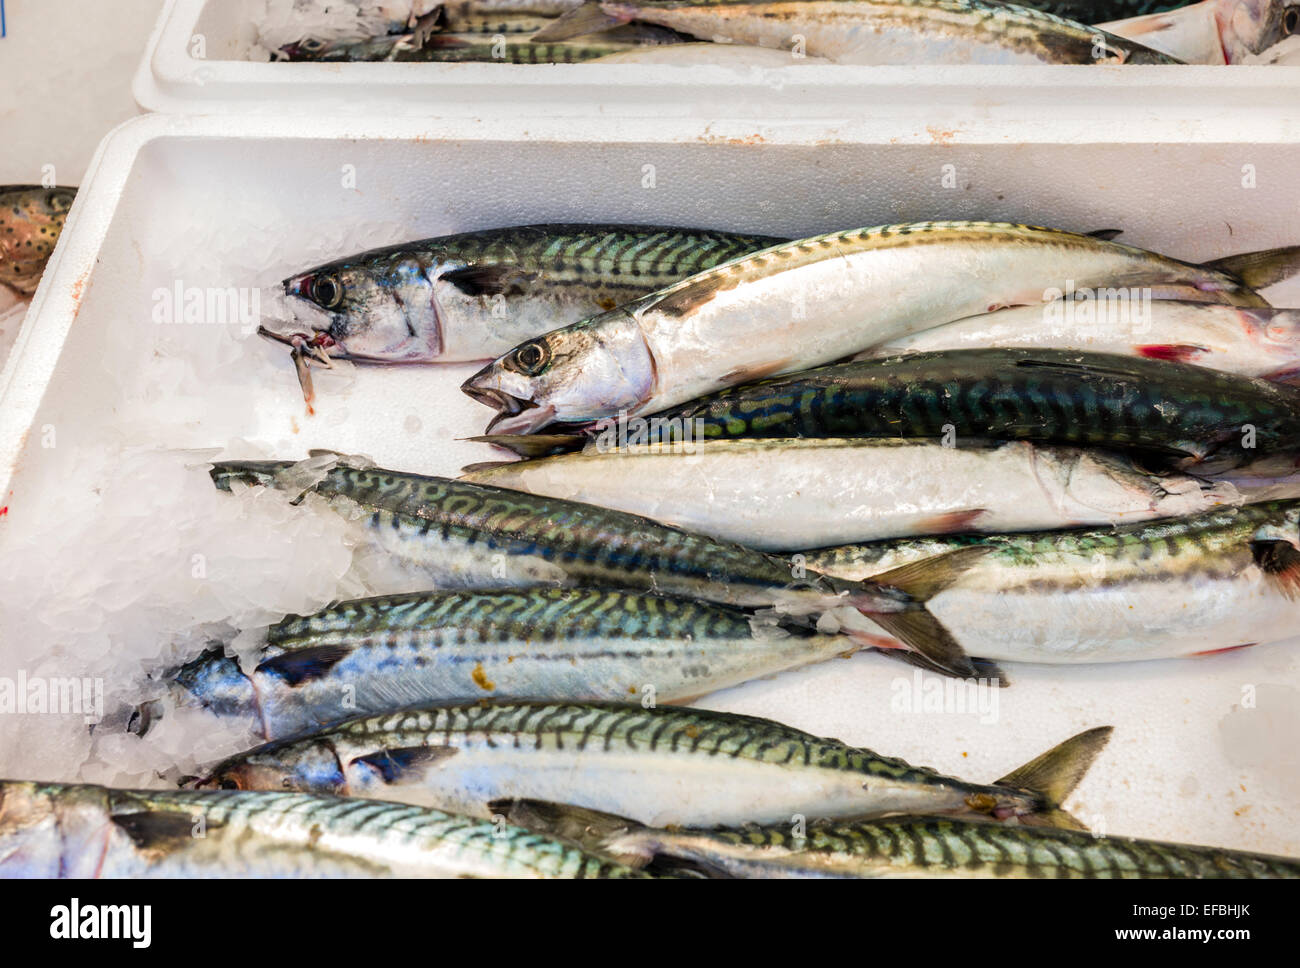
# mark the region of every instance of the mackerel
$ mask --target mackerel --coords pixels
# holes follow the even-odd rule
[[[1241,499],[1234,486],[1175,473],[1157,474],[1141,470],[1125,458],[1105,452],[1010,443],[994,447],[952,447],[936,441],[883,438],[847,439],[709,439],[681,447],[652,444],[620,444],[612,429],[589,443],[582,453],[492,465],[471,471],[461,479],[543,495],[562,496],[649,517],[666,524],[773,552],[928,533],[1022,531],[1117,523],[1193,513]]]
[[[200,704],[221,716],[241,719],[269,740],[306,732],[361,714],[374,714],[437,701],[469,702],[478,699],[680,700],[853,651],[842,636],[819,634],[803,626],[782,627],[726,606],[615,590],[542,588],[478,593],[417,593],[342,603],[306,617],[292,616],[270,627],[267,644],[242,669],[238,660],[215,647],[181,668],[172,681],[183,701]]]
[[[655,46],[679,44],[682,38],[672,31],[646,25],[629,25],[586,38],[576,38],[560,42],[538,42],[527,38],[526,29],[492,32],[490,23],[475,23],[474,29],[453,32],[441,31],[422,37],[407,35],[328,43],[300,42],[280,48],[283,58],[290,61],[331,62],[417,62],[575,63]],[[517,25],[500,25],[509,28]]]
[[[504,801],[494,806],[513,822],[612,854],[632,865],[666,869],[683,868],[716,877],[771,878],[1128,878],[1191,879],[1300,878],[1300,859],[1046,827],[949,817],[905,816],[872,821],[821,821],[801,825],[700,829],[654,829],[620,818],[558,804]]]
[[[1035,306],[1014,307],[949,323],[866,351],[859,358],[883,358],[905,352],[929,352],[997,347],[1043,348],[1108,353],[1189,363],[1237,374],[1285,382],[1300,379],[1300,309],[1248,308],[1185,301],[1111,302],[1098,294],[1098,299],[1079,302],[1057,301]]]
[[[234,483],[285,487],[298,498],[309,490],[333,502],[347,517],[361,515],[374,547],[443,588],[479,589],[598,586],[649,592],[740,607],[769,609],[789,621],[815,621],[824,632],[842,631],[859,643],[892,650],[904,645],[913,659],[962,675],[974,674],[975,668],[953,647],[943,629],[928,619],[923,602],[983,552],[977,548],[912,566],[898,575],[880,575],[867,585],[829,580],[750,548],[669,527],[645,518],[583,503],[448,479],[336,465],[314,480],[298,481],[295,464],[281,460],[215,463],[211,475],[218,488],[230,490]]]
[[[1188,517],[1108,528],[991,536],[965,535],[851,545],[806,552],[802,557],[808,566],[845,579],[866,580],[877,568],[893,570],[957,548],[982,547],[989,551],[926,605],[968,654],[996,661],[1079,663],[1141,660],[1206,654],[1294,637],[1300,616],[1300,501],[1288,500],[1221,508]]]
[[[1043,303],[1044,295],[1074,287],[1141,287],[1156,296],[1250,306],[1268,305],[1253,289],[1288,277],[1300,263],[1300,247],[1248,254],[1197,266],[1095,236],[1007,223],[979,222],[925,222],[839,232],[771,247],[701,272],[634,302],[523,342],[467,380],[461,389],[498,412],[487,431],[505,434],[534,432],[553,423],[584,423],[625,413],[634,416],[658,412],[730,386],[828,363],[934,326],[1008,306]]]
[[[494,823],[401,804],[284,792],[121,790],[104,787],[0,780],[0,878],[192,878],[199,877],[354,878],[358,877],[617,878],[646,876],[552,838],[501,822]]]
[[[489,801],[519,798],[566,802],[659,826],[789,822],[793,816],[856,817],[914,811],[1018,817],[1034,822],[1079,826],[1060,806],[1109,738],[1110,727],[1092,729],[1068,740],[993,784],[973,784],[760,718],[684,707],[567,703],[505,703],[439,707],[357,719],[309,737],[268,744],[220,763],[197,784],[202,788],[302,790],[409,802],[476,816],[491,816]]]
[[[554,41],[634,20],[661,25],[702,38],[725,38],[730,42],[781,49],[802,45],[810,55],[826,57],[840,64],[1177,64],[1177,59],[1100,30],[1027,7],[977,0],[692,0],[598,0],[564,16],[535,36],[540,40]]]
[[[1177,362],[1060,350],[995,348],[921,353],[833,365],[724,391],[654,415],[666,441],[677,440],[689,427],[695,439],[823,437],[877,437],[936,438],[959,447],[988,440],[1024,440],[1047,444],[1103,447],[1132,452],[1168,466],[1203,471],[1242,466],[1293,452],[1300,444],[1300,389]]]
[[[297,318],[262,333],[281,342],[305,341],[327,356],[386,363],[452,362],[493,358],[530,336],[641,296],[693,274],[778,242],[774,237],[671,227],[597,224],[541,224],[477,231],[411,242],[368,251],[319,266],[283,281]]]

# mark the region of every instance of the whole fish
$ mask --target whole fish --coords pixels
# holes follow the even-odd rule
[[[859,817],[904,812],[975,814],[1078,827],[1060,807],[1109,738],[1110,727],[1092,729],[1071,738],[993,784],[972,784],[831,739],[819,738],[766,719],[684,707],[625,704],[513,703],[442,707],[353,720],[312,736],[269,744],[223,761],[197,784],[201,787],[296,790],[398,800],[479,816],[491,815],[488,802],[504,798],[558,800],[659,826],[789,822],[794,817]]]
[[[737,828],[656,829],[594,811],[549,803],[500,801],[493,808],[515,823],[614,855],[632,866],[671,870],[676,865],[717,877],[766,878],[880,878],[905,877],[1018,878],[1198,878],[1300,878],[1300,859],[1122,837],[1096,835],[1084,831],[952,817],[904,816],[870,821],[852,820]]]
[[[582,453],[487,466],[461,478],[478,483],[582,501],[649,517],[670,525],[771,552],[937,532],[1045,530],[1090,524],[1100,525],[1186,514],[1241,500],[1233,487],[1179,474],[1155,474],[1138,468],[1125,458],[1105,452],[1010,443],[994,447],[946,446],[938,441],[885,438],[843,439],[726,439],[698,441],[682,447],[620,443],[609,430],[610,441],[598,436]]]
[[[853,651],[842,636],[819,634],[803,626],[780,627],[728,606],[616,590],[543,588],[475,593],[418,593],[345,602],[306,617],[290,616],[270,628],[267,644],[241,669],[239,661],[215,647],[181,668],[172,681],[185,702],[197,702],[219,715],[240,718],[270,740],[302,733],[361,714],[375,714],[438,701],[466,702],[481,698],[626,700],[648,696],[664,702],[684,699]]]
[[[56,246],[76,193],[76,188],[29,186],[2,186],[0,190],[0,286],[6,286],[22,299],[34,295],[46,265]]]
[[[1144,459],[1183,469],[1222,470],[1293,452],[1300,444],[1300,389],[1177,362],[1071,351],[995,348],[924,353],[838,364],[730,389],[657,414],[658,443],[674,442],[689,430],[694,439],[798,437],[881,437],[936,438],[958,446],[986,440],[1022,440],[1063,445],[1097,446],[1139,453]]]
[[[646,876],[548,837],[515,826],[394,803],[285,792],[119,790],[96,786],[0,780],[0,878],[155,878],[238,877],[601,878]]]
[[[841,631],[858,643],[886,649],[908,648],[906,659],[962,675],[974,675],[975,667],[951,645],[943,629],[928,620],[923,601],[959,573],[978,549],[910,566],[897,575],[882,575],[865,585],[828,580],[753,549],[672,528],[641,517],[588,504],[447,479],[335,465],[313,484],[293,481],[294,462],[240,461],[215,463],[211,474],[218,488],[230,490],[233,483],[286,487],[296,497],[309,490],[339,504],[347,516],[360,511],[375,547],[443,588],[495,589],[541,586],[622,588],[740,607],[771,609],[788,620],[815,620],[823,632]]]
[[[897,569],[911,561],[958,548],[983,547],[990,550],[926,605],[969,654],[990,660],[1048,663],[1087,663],[1154,659],[1213,653],[1293,637],[1300,616],[1300,501],[1286,500],[1217,509],[1192,516],[1116,527],[990,536],[950,536],[843,546],[806,552],[803,557],[809,567],[848,579],[866,580],[876,568]]]
[[[772,247],[701,272],[639,300],[526,341],[475,374],[461,389],[498,412],[487,431],[505,434],[530,433],[554,423],[588,422],[626,412],[629,417],[655,413],[727,387],[839,360],[876,345],[955,320],[1009,306],[1042,303],[1046,294],[1062,295],[1067,288],[1130,287],[1158,296],[1250,306],[1268,305],[1253,289],[1287,278],[1300,264],[1300,247],[1243,255],[1196,266],[1102,238],[1008,223],[931,222],[841,232]]]
[[[1100,24],[1101,29],[1177,58],[1185,63],[1220,65],[1267,61],[1271,50],[1300,33],[1300,0],[1204,0],[1184,7]]]
[[[452,362],[493,358],[525,339],[567,322],[639,297],[694,273],[779,242],[771,237],[702,230],[646,226],[547,224],[478,231],[389,246],[318,266],[284,281],[284,291],[302,309],[307,322],[263,334],[287,343],[302,339],[330,356],[385,363]]]
[[[1046,348],[1108,353],[1191,363],[1220,370],[1284,382],[1300,379],[1300,309],[1249,308],[1171,300],[1129,305],[1062,300],[1042,305],[1010,308],[949,323],[866,351],[858,358],[880,358],[900,353],[999,347]]]
[[[532,42],[523,32],[492,34],[480,30],[434,33],[421,39],[413,35],[390,36],[359,41],[339,41],[328,43],[303,41],[280,48],[284,59],[291,61],[336,62],[467,62],[530,63],[574,63],[653,46],[679,44],[682,38],[672,31],[648,25],[631,24],[594,36],[553,43]]]
[[[535,36],[538,41],[557,41],[635,20],[657,24],[704,39],[726,37],[730,42],[789,50],[800,37],[807,53],[843,64],[1010,64],[1179,63],[1175,59],[1128,40],[1027,7],[975,0],[757,0],[598,0],[563,16]]]

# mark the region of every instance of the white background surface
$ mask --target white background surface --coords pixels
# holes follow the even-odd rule
[[[162,4],[162,0],[5,0],[7,36],[0,41],[0,153],[0,184],[40,183],[42,165],[54,164],[59,184],[78,185],[96,145],[112,127],[138,112],[131,95],[130,82]]]

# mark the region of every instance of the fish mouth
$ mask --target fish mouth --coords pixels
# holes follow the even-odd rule
[[[550,424],[556,412],[549,406],[542,406],[531,400],[523,399],[498,388],[480,385],[477,381],[486,374],[480,372],[462,384],[460,389],[474,400],[498,411],[486,427],[484,433],[529,434]]]
[[[259,324],[257,331],[258,335],[278,343],[295,348],[305,346],[309,348],[329,350],[328,356],[335,358],[345,355],[338,343],[326,331],[311,329],[288,332],[279,332]]]

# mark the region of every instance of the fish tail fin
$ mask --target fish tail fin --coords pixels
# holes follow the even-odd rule
[[[586,441],[586,437],[580,434],[487,434],[460,438],[465,441],[486,443],[511,452],[524,459],[533,459],[581,449]]]
[[[600,2],[589,2],[561,16],[531,37],[533,43],[565,41],[575,37],[601,32],[628,22],[630,18],[623,15],[606,13]]]
[[[909,563],[873,577],[864,586],[870,590],[884,588],[903,596],[904,608],[900,610],[876,610],[868,599],[857,605],[859,609],[884,630],[899,640],[918,657],[916,662],[933,671],[961,678],[978,678],[979,669],[962,647],[926,607],[925,603],[957,580],[960,576],[992,550],[990,546],[975,546],[955,550]]]
[[[1038,797],[1042,808],[1033,814],[1020,817],[1021,823],[1084,830],[1089,828],[1060,807],[1086,774],[1097,757],[1107,744],[1113,731],[1112,726],[1102,726],[1083,731],[1055,746],[996,781],[995,785],[1022,789]]]
[[[937,665],[918,652],[902,649],[877,649],[880,654],[906,663],[927,671],[943,675],[952,675],[946,668]],[[974,671],[974,677],[993,683],[1001,689],[1011,685],[1009,678],[997,663],[990,660],[972,656],[969,660]]]
[[[1268,287],[1291,277],[1300,271],[1300,246],[1287,246],[1273,249],[1244,253],[1207,262],[1205,266],[1233,277],[1252,290]]]

